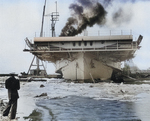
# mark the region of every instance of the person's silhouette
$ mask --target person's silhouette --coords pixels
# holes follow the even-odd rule
[[[15,119],[16,115],[17,107],[17,101],[19,97],[18,91],[20,88],[20,83],[18,79],[16,79],[14,74],[11,74],[11,77],[9,78],[5,81],[5,86],[7,90],[8,88],[8,95],[9,101],[7,106],[3,113],[3,116],[8,116],[8,115],[10,111],[11,108],[11,112],[10,119]]]

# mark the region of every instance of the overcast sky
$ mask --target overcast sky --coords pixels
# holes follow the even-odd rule
[[[14,72],[19,73],[24,71],[27,72],[33,58],[33,55],[22,50],[27,47],[24,40],[27,36],[31,41],[35,36],[39,36],[39,31],[40,33],[42,15],[44,2],[46,0],[0,0],[0,73],[7,73]],[[86,28],[89,34],[93,32],[98,33],[98,31],[107,31],[111,30],[118,31],[123,30],[128,31],[132,30],[133,37],[137,39],[140,34],[143,36],[143,40],[141,44],[142,48],[136,52],[136,56],[132,61],[141,69],[148,69],[150,66],[150,43],[149,45],[150,37],[150,0],[115,0],[104,9],[107,11],[107,21],[105,25],[101,26],[96,25],[91,28]],[[57,7],[60,15],[59,20],[56,24],[56,36],[60,35],[61,29],[64,27],[68,17],[70,17],[71,12],[70,14],[69,5],[75,2],[75,0],[57,0],[58,5]],[[46,14],[49,14],[55,11],[55,0],[47,0],[46,10]],[[44,31],[46,36],[51,36],[50,25],[50,17],[45,17]],[[119,10],[123,11],[122,19],[118,19],[117,21],[113,21],[111,16],[114,12]],[[54,73],[55,67],[51,64],[47,63],[46,66],[48,70],[48,73]],[[101,2],[104,0],[98,0]]]

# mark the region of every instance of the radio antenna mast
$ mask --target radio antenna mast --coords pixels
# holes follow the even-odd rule
[[[55,34],[55,27],[56,21],[60,21],[59,20],[58,16],[59,18],[59,12],[57,12],[57,1],[55,2],[56,4],[56,12],[52,12],[51,14],[45,15],[47,16],[51,16],[51,22],[52,20],[51,27],[52,33],[52,37],[53,37],[57,36]]]
[[[55,27],[56,21],[60,21],[59,20],[58,18],[59,14],[57,11],[57,1],[55,2],[56,4],[56,12],[52,12],[51,16],[52,20],[51,18],[52,23],[51,26],[52,33],[52,37],[53,37],[57,36],[55,34]]]

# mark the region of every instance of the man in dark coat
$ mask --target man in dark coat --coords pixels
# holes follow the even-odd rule
[[[10,111],[11,108],[11,112],[10,119],[15,119],[16,115],[17,107],[17,101],[19,97],[18,91],[16,91],[20,89],[20,84],[19,80],[14,77],[14,74],[11,74],[11,77],[9,78],[5,81],[5,86],[7,90],[8,88],[8,95],[9,101],[7,106],[3,113],[3,116],[8,116],[8,115]]]

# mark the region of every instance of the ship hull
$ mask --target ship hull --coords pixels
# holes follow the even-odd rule
[[[75,58],[73,61],[63,60],[57,62],[56,64],[57,70],[59,70],[61,69],[62,74],[65,79],[78,80],[91,80],[93,81],[98,79],[99,80],[106,80],[111,79],[112,73],[115,67],[118,70],[120,70],[120,66],[116,66],[121,64],[115,64],[111,65],[111,61],[109,64],[109,60],[107,63],[102,62],[102,61],[97,59],[97,57],[92,53],[88,53],[82,52],[75,55],[76,60]]]

